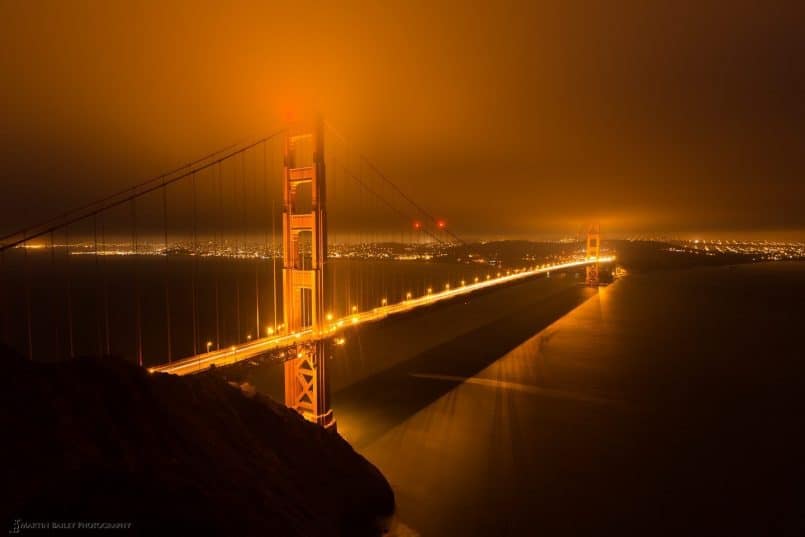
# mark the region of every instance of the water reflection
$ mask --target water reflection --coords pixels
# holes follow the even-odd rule
[[[422,535],[502,535],[623,532],[728,534],[766,528],[781,510],[794,508],[795,474],[803,443],[801,418],[802,368],[790,353],[805,325],[797,307],[805,296],[805,263],[704,269],[633,276],[596,292],[577,288],[563,291],[587,300],[510,351],[495,354],[507,330],[515,330],[517,320],[559,305],[556,299],[498,322],[476,342],[476,354],[467,347],[442,346],[443,360],[417,363],[371,382],[386,397],[373,399],[371,390],[363,389],[359,403],[335,405],[344,434],[389,478],[397,493],[400,521]],[[382,410],[383,405],[417,407],[407,400],[436,392],[436,385],[442,394],[404,417]],[[462,363],[486,352],[486,366],[462,375]],[[367,426],[383,433],[366,436]]]

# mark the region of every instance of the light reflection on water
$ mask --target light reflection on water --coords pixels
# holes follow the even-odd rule
[[[745,463],[737,473],[727,454],[736,449],[738,460],[746,461],[749,453],[770,451],[793,460],[797,449],[792,436],[776,445],[757,435],[746,436],[747,420],[760,420],[750,426],[758,432],[770,426],[768,415],[757,411],[770,406],[778,418],[780,390],[802,393],[801,366],[789,354],[805,327],[799,308],[805,295],[805,263],[710,268],[632,276],[603,289],[567,314],[557,310],[559,319],[475,373],[462,376],[426,363],[382,380],[378,391],[396,394],[396,403],[405,406],[407,397],[433,397],[433,386],[441,386],[440,393],[405,417],[371,408],[375,401],[365,397],[366,415],[355,421],[385,432],[355,447],[382,470],[397,491],[399,520],[423,535],[484,535],[550,533],[557,528],[600,528],[601,521],[638,525],[653,520],[670,496],[680,514],[696,507],[688,487],[699,480],[703,489],[730,484],[718,494],[747,494],[745,472],[766,483],[775,474]],[[354,416],[362,412],[358,405],[343,405],[338,418],[347,430]],[[798,410],[790,407],[782,434],[794,434]],[[726,524],[720,517],[733,515],[713,509],[699,521]],[[485,340],[487,351],[494,354],[501,324]],[[765,487],[764,498],[782,489]],[[745,510],[753,516],[763,516],[763,509]],[[748,388],[754,399],[744,397]]]

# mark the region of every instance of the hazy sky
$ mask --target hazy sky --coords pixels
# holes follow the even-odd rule
[[[70,206],[121,188],[230,143],[273,130],[289,110],[319,110],[417,200],[465,235],[518,236],[574,232],[582,222],[597,218],[610,232],[754,232],[803,236],[805,210],[805,9],[802,2],[688,1],[537,2],[321,2],[154,2],[0,1],[0,231],[10,231]]]

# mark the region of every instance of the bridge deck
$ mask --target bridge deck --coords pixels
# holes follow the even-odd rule
[[[438,302],[499,285],[554,271],[583,266],[595,263],[608,263],[614,261],[614,256],[605,256],[597,259],[593,258],[548,265],[530,270],[521,271],[495,278],[474,282],[393,304],[378,307],[368,311],[356,313],[349,316],[329,321],[326,330],[315,333],[311,329],[290,334],[281,334],[258,339],[227,348],[193,356],[166,364],[149,368],[149,372],[161,372],[183,375],[201,372],[213,366],[219,367],[254,358],[272,351],[314,341],[320,339],[337,337],[338,331],[346,327],[358,325],[383,319],[389,316],[406,312]]]

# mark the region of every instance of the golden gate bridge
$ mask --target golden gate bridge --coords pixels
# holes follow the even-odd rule
[[[589,226],[584,248],[539,264],[499,271],[488,263],[453,268],[445,275],[426,270],[406,272],[390,261],[435,260],[463,242],[441,218],[437,218],[406,194],[368,159],[353,150],[342,135],[321,119],[299,122],[257,140],[228,147],[130,188],[0,238],[0,335],[4,343],[34,359],[71,358],[82,354],[123,355],[154,372],[192,374],[270,354],[285,362],[285,403],[324,428],[336,424],[329,403],[326,363],[329,345],[344,344],[344,329],[384,319],[458,297],[551,272],[584,267],[586,285],[598,286],[600,265],[614,260],[613,256],[602,256],[599,225]]]

